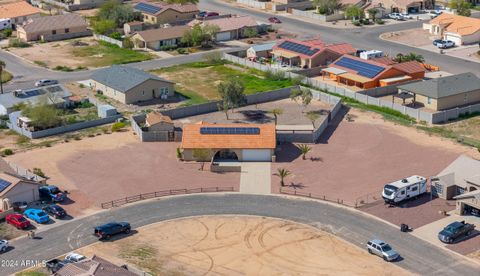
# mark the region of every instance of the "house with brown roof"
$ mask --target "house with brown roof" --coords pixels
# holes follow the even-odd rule
[[[128,35],[132,34],[136,32],[141,31],[144,29],[144,22],[138,21],[134,21],[130,22],[124,23],[123,29],[125,34]]]
[[[48,16],[30,19],[17,29],[17,37],[24,41],[36,41],[40,40],[45,41],[54,41],[75,38],[91,35],[91,31],[87,29],[87,23],[84,18],[76,14],[69,13],[60,15]]]
[[[148,131],[174,131],[174,123],[170,117],[154,111],[149,113],[146,116],[145,125],[148,129]]]
[[[137,276],[137,274],[131,272],[125,268],[116,265],[98,256],[94,255],[90,260],[88,260],[66,264],[53,275],[58,276],[117,276]]]
[[[15,27],[30,19],[37,18],[41,16],[41,10],[31,5],[25,1],[20,1],[16,2],[10,3],[0,5],[0,18],[10,18],[12,21],[12,25]]]
[[[138,11],[142,14],[143,22],[150,24],[156,25],[160,24],[173,23],[186,22],[195,18],[195,17],[199,12],[197,5],[193,4],[170,4],[159,2],[152,2],[152,3],[144,1],[136,4],[132,7],[137,11]]]
[[[157,51],[162,49],[162,47],[169,46],[175,46],[179,44],[182,38],[186,31],[190,29],[190,26],[176,26],[165,28],[160,28],[147,30],[143,31],[139,31],[133,34],[131,38],[136,48],[142,48],[149,49]]]
[[[428,23],[423,23],[423,29],[428,30],[430,34],[441,36],[443,39],[450,40],[454,41],[456,45],[471,44],[480,43],[480,19],[471,17],[467,17],[453,14],[446,13],[442,13],[442,14],[433,19]]]
[[[248,161],[267,162],[271,162],[274,155],[274,151],[276,147],[276,130],[274,124],[213,124],[202,122],[195,124],[184,124],[183,129],[181,148],[183,151],[183,159],[187,161],[211,161],[215,162],[228,161],[240,161],[244,162]]]
[[[251,28],[255,29],[258,33],[262,33],[267,26],[260,24],[250,16],[232,16],[224,16],[217,18],[206,18],[201,20],[195,19],[187,24],[192,27],[198,24],[203,25],[214,25],[218,26],[220,30],[217,33],[215,39],[217,41],[225,41],[237,39],[245,37],[245,31]]]
[[[31,202],[36,201],[40,199],[38,190],[41,183],[25,179],[15,174],[7,172],[0,172],[0,210],[6,210],[11,209],[14,202]]]
[[[320,78],[328,77],[340,84],[351,86],[355,86],[362,89],[366,89],[391,85],[424,78],[425,74],[425,69],[419,62],[411,61],[400,63],[389,64],[383,59],[378,62],[374,60],[368,60],[348,55],[344,55],[338,59],[326,68],[322,70],[323,77]]]
[[[346,43],[336,44],[326,44],[322,41],[318,39],[314,40],[303,41],[292,39],[286,39],[278,42],[273,48],[272,54],[273,56],[273,62],[284,66],[306,68],[312,68],[322,66],[326,66],[340,57],[345,54],[352,55],[356,53],[356,49],[351,45]]]

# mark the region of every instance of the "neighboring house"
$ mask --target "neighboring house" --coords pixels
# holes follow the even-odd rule
[[[159,98],[166,99],[166,98],[174,95],[174,83],[154,75],[150,74],[138,69],[130,67],[118,65],[116,65],[103,69],[97,71],[91,76],[90,87],[96,91],[125,104],[131,104]]]
[[[432,0],[341,0],[340,3],[344,6],[351,5],[355,5],[363,9],[368,17],[368,10],[374,8],[378,10],[380,15],[388,14],[393,12],[410,13],[418,13],[422,10],[427,9],[432,9],[434,1]]]
[[[94,255],[91,259],[82,261],[80,262],[68,263],[52,275],[57,276],[120,276],[138,276],[136,274],[123,267],[114,264],[98,256]]]
[[[480,209],[480,161],[471,158],[464,155],[461,155],[440,173],[436,177],[432,178],[432,194],[447,200],[456,199],[456,214],[464,214],[464,211],[473,208]]]
[[[39,186],[43,184],[25,179],[19,176],[5,172],[0,172],[0,210],[7,210],[11,208],[14,202],[31,202],[39,200],[39,191],[38,193]]]
[[[128,35],[132,34],[136,32],[142,31],[144,27],[144,23],[139,21],[133,21],[131,22],[125,23],[123,27],[124,31],[125,34]]]
[[[378,62],[373,60],[368,60],[348,55],[344,55],[331,64],[326,68],[322,70],[323,75],[337,82],[337,83],[351,86],[355,86],[362,89],[366,89],[391,85],[424,78],[425,74],[425,68],[418,62],[412,61],[388,65],[386,61],[382,59]]]
[[[470,72],[427,80],[402,85],[398,87],[400,93],[406,93],[413,94],[415,103],[421,103],[426,107],[435,111],[448,109],[480,103],[480,78]]]
[[[472,17],[468,17],[446,13],[442,13],[442,14],[433,19],[428,23],[423,23],[423,29],[428,30],[432,34],[440,36],[445,39],[454,41],[456,45],[471,44],[480,43],[480,19]]]
[[[216,35],[215,40],[218,41],[225,41],[237,39],[246,37],[244,33],[246,29],[253,28],[259,33],[266,31],[267,25],[261,24],[249,16],[228,16],[224,17],[209,19],[207,18],[203,20],[193,20],[187,24],[192,27],[198,24],[205,25],[214,25],[218,26],[220,30]]]
[[[131,39],[133,42],[136,48],[146,48],[157,51],[162,49],[163,46],[175,46],[179,44],[182,38],[186,31],[191,28],[188,26],[172,26],[174,27],[152,29],[143,31],[139,31],[132,35]]]
[[[174,131],[174,124],[170,117],[164,115],[158,112],[153,111],[147,114],[145,122],[145,127],[147,127],[149,132],[150,131]]]
[[[82,8],[94,8],[102,6],[108,0],[71,0],[72,4],[74,5],[78,5],[85,6]],[[123,0],[122,1],[123,3]]]
[[[168,4],[159,2],[159,3],[140,2],[134,5],[133,8],[138,11],[142,13],[143,22],[156,25],[157,24],[173,23],[184,22],[194,19],[199,12],[198,7],[194,4]]]
[[[187,161],[211,161],[215,162],[228,161],[258,161],[271,162],[274,155],[274,151],[276,147],[276,132],[274,124],[212,124],[202,122],[195,124],[184,124],[183,129],[181,148],[183,151],[183,159]]]
[[[36,41],[40,40],[45,41],[52,41],[68,39],[91,35],[91,31],[87,29],[87,23],[83,17],[72,13],[58,15],[48,16],[30,19],[21,26],[18,26],[17,33],[17,37],[24,41]]]
[[[0,18],[10,18],[14,27],[20,25],[24,22],[28,20],[28,19],[37,18],[41,16],[41,10],[37,8],[32,6],[25,1],[21,1],[17,2],[9,3],[0,5]]]
[[[344,43],[342,44],[334,44],[328,45],[319,40],[315,40],[303,41],[291,39],[287,39],[279,42],[273,47],[273,62],[292,67],[311,68],[322,66],[326,66],[340,57],[345,54],[350,54],[352,55],[356,53],[356,49],[349,44]]]
[[[249,48],[248,48],[246,53],[249,60],[255,61],[260,58],[271,58],[272,54],[273,46],[276,45],[276,41],[271,43],[261,44],[254,45]]]
[[[160,142],[181,141],[182,132],[180,127],[175,127],[174,123],[169,116],[164,115],[158,112],[153,111],[147,114],[139,114],[131,116],[132,129],[142,142]]]
[[[73,94],[67,90],[65,90],[63,86],[59,85],[53,85],[55,86],[41,87],[37,88],[28,90],[24,90],[20,92],[15,91],[11,93],[0,94],[0,115],[7,115],[11,113],[16,110],[16,106],[23,104],[35,104],[43,101],[47,101],[50,104],[64,107],[69,105],[70,100],[69,98]]]

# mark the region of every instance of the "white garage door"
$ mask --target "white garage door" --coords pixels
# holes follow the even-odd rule
[[[270,150],[266,149],[252,150],[248,150],[246,149],[242,151],[243,159],[241,160],[246,161],[260,161],[271,162],[271,154]]]
[[[19,191],[15,193],[11,193],[7,194],[7,198],[9,199],[10,203],[17,202],[24,202],[22,201],[30,202],[34,201],[38,198],[35,198],[33,190],[28,190],[24,191]]]
[[[450,40],[454,42],[456,46],[462,45],[462,41],[460,37],[455,36],[451,35],[446,35],[445,39],[446,38],[448,40]]]
[[[231,33],[229,32],[223,32],[221,33],[217,33],[216,36],[216,40],[219,41],[226,41],[231,39]]]

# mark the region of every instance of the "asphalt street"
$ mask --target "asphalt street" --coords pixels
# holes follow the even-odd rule
[[[322,26],[290,17],[277,14],[275,15],[283,22],[277,26],[291,32],[306,37],[313,37],[318,36],[327,43],[349,43],[358,49],[374,49],[383,51],[391,55],[395,55],[398,53],[406,53],[413,52],[423,55],[427,62],[440,66],[441,70],[453,73],[473,72],[480,77],[480,63],[470,61],[454,57],[439,54],[425,50],[383,40],[379,38],[380,34],[414,28],[420,28],[424,21],[414,21],[371,28],[364,27],[351,29],[341,29]],[[261,11],[232,5],[218,0],[200,0],[200,8],[203,10],[219,11],[223,13],[240,14],[246,14],[251,16],[260,21],[267,22],[268,17],[273,15]],[[480,17],[480,14],[475,15]]]
[[[436,247],[407,233],[403,233],[390,225],[356,211],[316,201],[309,201],[301,199],[288,199],[283,197],[234,194],[217,194],[209,195],[203,194],[172,197],[142,202],[98,213],[94,215],[71,221],[36,234],[42,239],[32,240],[24,238],[11,242],[13,248],[0,256],[0,275],[8,275],[24,269],[26,260],[33,261],[40,261],[47,260],[98,241],[93,235],[93,227],[111,221],[127,221],[131,223],[133,229],[150,224],[167,220],[185,217],[205,215],[252,215],[279,218],[308,224],[333,234],[365,250],[365,244],[369,239],[376,238],[382,239],[390,243],[401,255],[401,259],[394,264],[420,275],[478,275],[480,267],[457,256]]]

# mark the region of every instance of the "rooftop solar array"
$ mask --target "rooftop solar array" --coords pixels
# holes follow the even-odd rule
[[[7,181],[0,178],[0,192],[1,192],[11,185],[12,183]]]
[[[311,56],[315,54],[320,50],[316,48],[314,48],[312,49],[311,47],[304,45],[296,43],[289,41],[283,41],[279,46],[280,48],[302,54],[306,55]]]
[[[134,8],[140,11],[145,12],[150,14],[154,14],[161,10],[161,8],[157,6],[151,5],[147,3],[140,3],[136,5],[135,6]]]
[[[27,98],[31,97],[38,96],[45,94],[46,92],[42,90],[38,89],[33,89],[35,90],[30,90],[24,91],[20,93],[17,94],[17,97],[20,98]]]
[[[384,70],[384,68],[380,66],[375,65],[365,62],[353,59],[347,57],[343,57],[334,64],[356,71],[357,71],[358,74],[369,78],[373,78],[377,75]]]
[[[228,134],[247,135],[256,135],[260,134],[260,128],[256,127],[201,127],[200,129],[200,133],[203,134]]]

